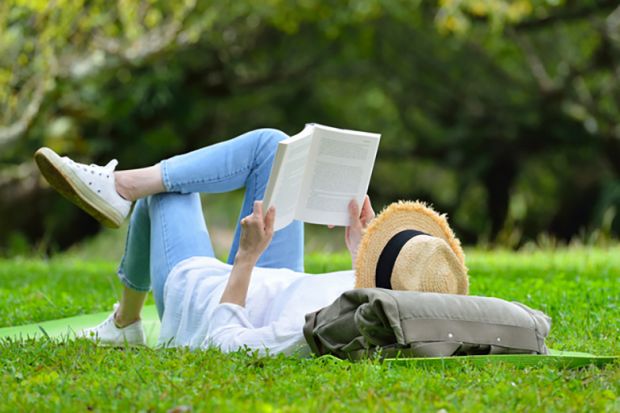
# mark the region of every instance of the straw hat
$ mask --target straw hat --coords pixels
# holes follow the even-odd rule
[[[359,246],[355,263],[356,281],[356,288],[368,288],[377,287],[398,290],[407,290],[461,294],[468,294],[468,278],[463,251],[458,240],[449,226],[445,215],[441,215],[422,202],[400,201],[388,206],[368,225]]]

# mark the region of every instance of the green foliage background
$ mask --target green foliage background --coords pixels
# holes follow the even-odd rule
[[[515,247],[549,234],[553,238],[604,242],[620,232],[617,212],[620,199],[620,10],[616,1],[598,0],[445,0],[424,2],[419,0],[294,1],[286,0],[219,2],[215,1],[99,0],[7,0],[0,5],[0,217],[0,249],[5,254],[19,252],[35,242],[43,251],[66,247],[99,229],[96,223],[55,195],[43,185],[31,160],[31,153],[42,144],[85,161],[104,163],[116,156],[123,168],[146,166],[171,155],[217,142],[257,127],[275,127],[293,135],[308,121],[384,134],[369,191],[377,207],[399,198],[422,198],[449,214],[459,236],[467,243],[494,243]]]

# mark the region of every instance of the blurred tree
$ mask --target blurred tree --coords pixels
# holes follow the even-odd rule
[[[584,229],[606,225],[613,234],[620,230],[614,211],[620,202],[620,164],[619,83],[620,8],[615,1],[441,0],[435,3],[418,0],[363,0],[340,2],[279,0],[267,2],[163,1],[65,1],[9,0],[0,4],[0,215],[11,218],[0,220],[0,246],[25,238],[61,248],[98,229],[95,223],[43,189],[29,156],[38,146],[46,145],[75,157],[102,162],[113,156],[129,167],[145,165],[175,153],[212,143],[255,127],[274,126],[293,134],[309,121],[382,132],[384,136],[371,188],[379,204],[398,198],[424,197],[451,214],[460,234],[468,241],[493,240],[515,246],[545,230],[567,239]]]

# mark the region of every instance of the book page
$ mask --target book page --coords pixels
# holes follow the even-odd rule
[[[300,199],[296,213],[296,218],[310,223],[345,226],[349,224],[348,204],[354,198],[360,207],[367,191],[378,147],[380,135],[339,129],[316,125],[306,167],[306,172],[300,195]]]
[[[270,206],[274,206],[276,210],[276,220],[274,224],[274,230],[282,229],[294,220],[301,186],[303,178],[312,136],[313,127],[307,126],[302,132],[290,138],[279,142],[277,151],[264,199],[264,214]]]

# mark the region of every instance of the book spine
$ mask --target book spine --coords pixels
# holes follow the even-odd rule
[[[274,198],[277,185],[279,178],[281,167],[283,163],[287,145],[280,142],[278,145],[272,166],[269,179],[266,188],[263,199],[263,214],[267,213],[269,207],[274,206]]]

